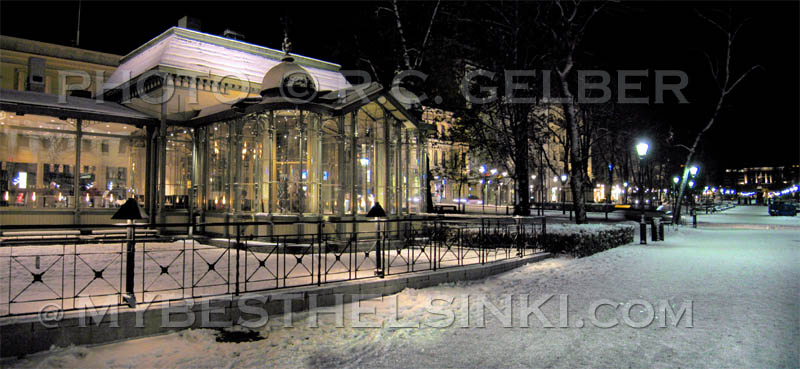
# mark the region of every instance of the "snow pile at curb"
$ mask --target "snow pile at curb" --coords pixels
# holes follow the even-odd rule
[[[616,224],[612,225],[600,224],[560,224],[548,227],[545,242],[545,248],[548,252],[569,254],[578,257],[584,257],[619,246],[633,242],[635,227],[630,224]]]

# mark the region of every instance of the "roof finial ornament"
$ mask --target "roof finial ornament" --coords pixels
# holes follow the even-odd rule
[[[282,45],[282,50],[287,56],[290,54],[291,48],[291,43],[289,39],[288,32],[288,19],[284,17],[284,37]]]

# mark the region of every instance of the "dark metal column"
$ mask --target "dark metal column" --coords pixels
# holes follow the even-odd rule
[[[336,139],[337,143],[338,181],[337,186],[337,204],[335,214],[340,216],[345,214],[346,210],[344,207],[345,189],[344,183],[346,174],[345,165],[346,165],[344,145],[346,137],[345,132],[345,116],[343,115],[338,117],[337,122],[337,135]]]
[[[351,119],[350,123],[351,131],[351,162],[352,172],[351,170],[350,186],[349,190],[350,194],[350,208],[349,213],[354,215],[357,213],[356,200],[355,185],[357,169],[357,149],[356,151],[357,143],[357,129],[356,112],[350,113]]]
[[[165,192],[166,170],[167,122],[167,102],[165,101],[161,103],[161,117],[159,127],[159,131],[157,140],[158,144],[158,154],[157,158],[158,178],[159,178],[156,193],[158,222],[163,224],[166,220],[165,215]]]
[[[391,160],[392,155],[391,144],[391,138],[392,126],[390,117],[388,117],[386,111],[384,110],[383,118],[384,130],[384,140],[383,144],[384,148],[384,186],[385,210],[387,214],[391,214],[394,209],[393,198],[393,192],[391,186],[392,171]]]
[[[150,224],[155,223],[155,176],[156,172],[155,143],[155,127],[149,126],[145,126],[146,136],[145,149],[146,153],[145,168],[145,209],[150,215]]]
[[[242,206],[242,192],[241,185],[242,175],[241,175],[243,156],[243,133],[244,119],[237,119],[232,122],[232,131],[230,135],[232,139],[232,143],[230,147],[233,158],[231,171],[232,175],[232,188],[231,203],[232,213],[236,216],[241,212]]]
[[[73,183],[74,213],[74,224],[81,224],[80,195],[80,168],[82,144],[82,120],[77,118],[76,125],[76,151]]]

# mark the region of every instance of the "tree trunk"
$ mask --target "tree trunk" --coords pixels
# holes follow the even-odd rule
[[[584,194],[583,189],[584,184],[583,169],[585,165],[585,161],[580,151],[580,139],[579,135],[577,111],[574,99],[569,89],[568,76],[573,65],[571,55],[567,60],[565,68],[558,73],[561,81],[561,92],[565,102],[562,103],[562,107],[565,113],[565,119],[567,134],[569,140],[570,162],[570,186],[572,193],[572,200],[575,213],[575,220],[576,224],[583,224],[587,223]]]
[[[703,135],[714,123],[721,108],[724,101],[725,94],[724,93],[719,96],[718,102],[708,124],[704,128],[703,130],[698,133],[686,159],[680,184],[680,188],[676,204],[676,208],[673,212],[673,222],[677,224],[679,223],[681,216],[681,209],[682,203],[690,173],[689,170],[697,147]]]
[[[516,145],[515,156],[515,171],[516,193],[517,201],[515,201],[514,215],[530,216],[530,201],[528,163],[529,156],[528,153],[529,144],[528,139],[528,129],[527,124],[521,123],[517,125]]]
[[[433,213],[434,209],[430,183],[432,176],[430,169],[430,161],[427,155],[425,157],[426,161],[425,170],[426,170],[425,181],[425,192],[426,212]]]

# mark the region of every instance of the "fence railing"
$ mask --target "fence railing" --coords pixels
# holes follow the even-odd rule
[[[469,218],[410,219],[302,222],[278,224],[271,222],[241,222],[158,224],[154,228],[184,228],[191,231],[185,236],[161,236],[141,225],[37,225],[3,226],[0,241],[0,316],[35,314],[45,309],[63,311],[131,304],[131,300],[150,303],[192,298],[243,293],[366,278],[489,263],[541,252],[547,220],[543,217],[481,219]],[[224,229],[227,236],[217,237],[198,231],[211,228]],[[289,225],[302,231],[277,233],[276,227]]]

